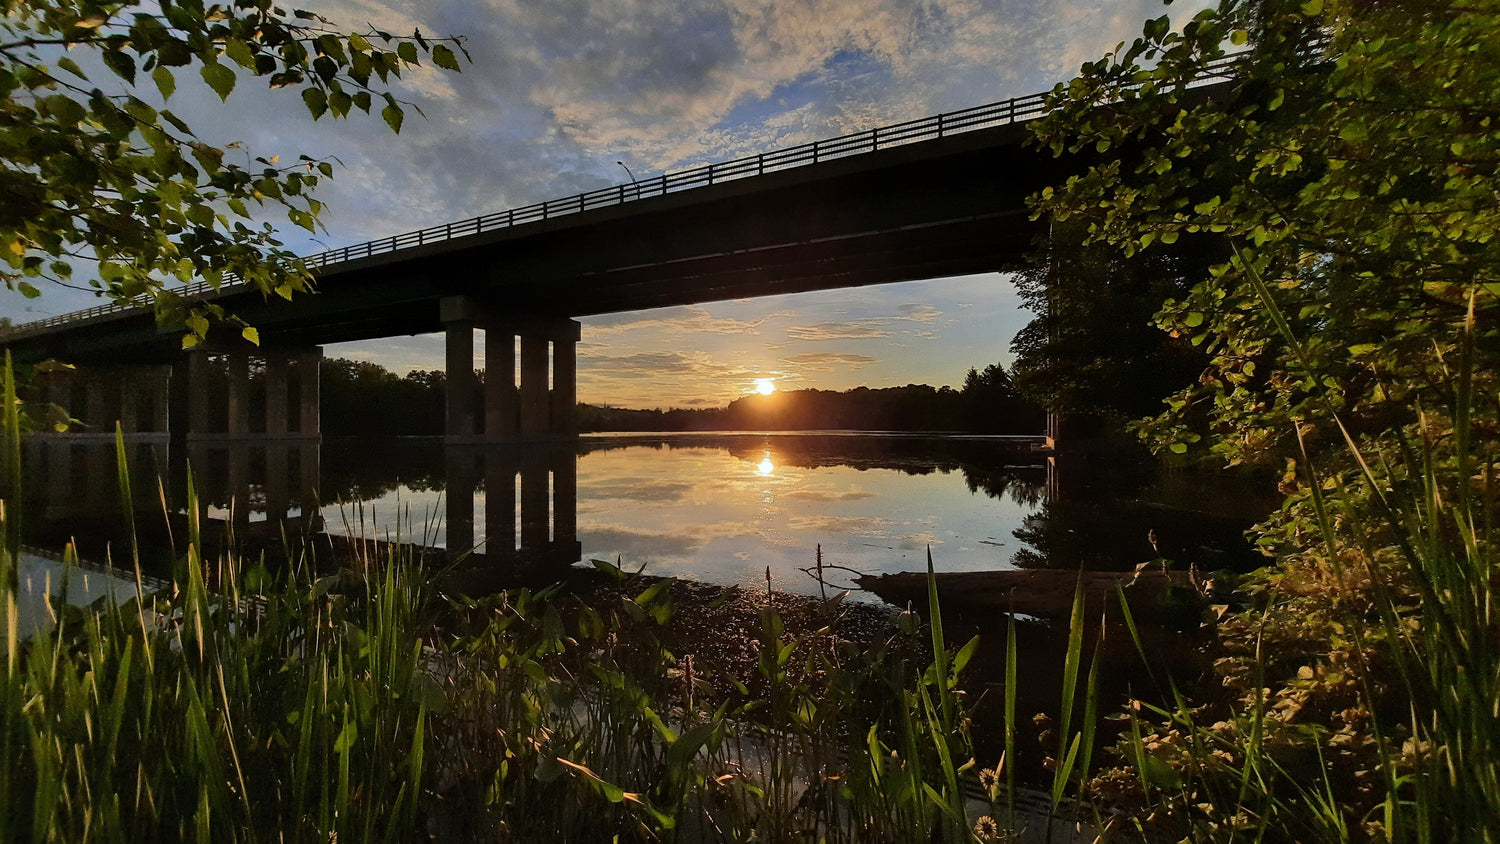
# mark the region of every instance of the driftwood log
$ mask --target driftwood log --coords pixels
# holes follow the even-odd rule
[[[967,613],[978,611],[1012,612],[1049,620],[1067,621],[1070,616],[1076,587],[1082,580],[1086,618],[1097,619],[1105,612],[1110,620],[1123,619],[1117,595],[1122,591],[1137,623],[1195,624],[1206,602],[1199,599],[1187,572],[1165,572],[1155,569],[1139,572],[1020,570],[939,573],[934,576],[941,607]],[[928,585],[926,572],[904,572],[856,578],[859,586],[891,604],[926,608]]]

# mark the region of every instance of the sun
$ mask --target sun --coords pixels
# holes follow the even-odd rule
[[[776,387],[773,379],[769,378],[761,378],[755,380],[755,391],[762,395],[770,395],[776,391]]]

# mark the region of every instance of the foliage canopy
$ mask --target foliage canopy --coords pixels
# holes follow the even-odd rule
[[[384,31],[343,32],[317,13],[283,9],[266,0],[206,4],[198,0],[166,0],[153,4],[91,0],[5,0],[0,30],[0,260],[0,280],[30,298],[41,294],[36,281],[70,284],[78,264],[97,264],[97,277],[86,283],[117,302],[153,301],[163,321],[185,320],[187,346],[203,338],[216,308],[190,304],[173,292],[172,283],[203,280],[216,287],[230,280],[241,280],[268,295],[291,296],[310,287],[307,268],[278,241],[272,223],[254,224],[264,207],[281,208],[291,223],[315,231],[323,205],[310,194],[320,181],[333,176],[333,164],[304,156],[289,166],[263,157],[241,167],[223,149],[200,139],[184,119],[165,106],[185,80],[200,81],[225,101],[245,76],[296,91],[313,119],[377,110],[391,129],[399,133],[407,107],[384,87],[424,59],[441,68],[459,71],[460,40],[398,37]]]
[[[1295,426],[1325,430],[1334,412],[1360,430],[1379,431],[1413,419],[1417,403],[1436,408],[1450,397],[1448,372],[1470,304],[1481,320],[1481,349],[1494,353],[1494,314],[1500,290],[1500,206],[1493,191],[1500,149],[1500,43],[1495,39],[1496,3],[1226,1],[1173,32],[1164,17],[1147,24],[1144,37],[1095,63],[1053,96],[1059,110],[1039,123],[1038,137],[1056,151],[1103,153],[1100,162],[1039,199],[1037,210],[1086,225],[1090,238],[1131,254],[1191,233],[1214,232],[1228,238],[1238,256],[1158,314],[1160,327],[1203,348],[1212,360],[1201,381],[1172,398],[1170,411],[1146,428],[1162,445],[1183,452],[1210,432],[1209,448],[1232,463],[1275,460],[1287,454]],[[1230,49],[1249,44],[1232,80],[1207,98],[1189,87],[1197,72]],[[1259,276],[1300,342],[1286,343],[1252,276]]]
[[[1086,229],[1089,239],[1132,256],[1204,231],[1224,237],[1233,252],[1185,295],[1164,303],[1158,326],[1206,351],[1209,364],[1197,382],[1168,399],[1168,410],[1139,428],[1159,448],[1247,464],[1285,464],[1286,506],[1259,530],[1279,565],[1260,576],[1257,611],[1230,619],[1221,631],[1221,672],[1230,698],[1156,712],[1167,724],[1135,722],[1123,744],[1134,771],[1109,784],[1149,799],[1204,840],[1234,840],[1242,829],[1266,840],[1500,840],[1500,728],[1494,580],[1500,440],[1500,193],[1500,4],[1492,0],[1223,0],[1175,32],[1164,17],[1147,23],[1143,37],[1094,63],[1052,97],[1059,109],[1038,124],[1038,135],[1051,149],[1096,156],[1087,171],[1038,198],[1037,211]],[[1191,85],[1208,63],[1244,46],[1233,77],[1211,89]]]

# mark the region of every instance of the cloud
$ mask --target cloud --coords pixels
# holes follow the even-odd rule
[[[611,355],[589,348],[586,355],[582,349],[578,356],[578,368],[580,376],[606,374],[616,377],[647,378],[663,375],[694,375],[717,378],[741,377],[756,372],[738,364],[717,361],[702,353],[687,353],[672,351],[635,353],[624,355]]]
[[[858,490],[851,490],[843,492],[834,492],[811,490],[799,490],[780,496],[784,500],[795,500],[822,503],[831,503],[861,500],[875,497],[875,493]]]
[[[891,323],[899,321],[907,321],[930,324],[943,314],[941,310],[929,304],[903,304],[896,307],[895,313],[887,317],[873,317],[842,322],[828,321],[809,325],[789,327],[787,331],[787,339],[795,341],[845,340],[854,339],[875,339],[889,336],[893,333]]]
[[[837,516],[825,515],[799,515],[789,517],[787,523],[788,529],[810,531],[826,534],[856,534],[873,537],[881,537],[887,534],[886,528],[893,523],[888,519],[880,517]]]
[[[632,562],[659,557],[678,558],[689,557],[706,543],[707,538],[691,536],[685,534],[639,530],[616,525],[579,527],[578,536],[586,554],[621,554]]]
[[[898,308],[899,319],[914,321],[924,323],[930,323],[936,320],[944,312],[928,304],[902,304]]]
[[[579,490],[578,496],[579,500],[626,500],[635,502],[674,503],[685,500],[695,487],[693,483],[664,481],[647,478],[629,477],[613,477],[605,479],[598,479],[594,487]]]
[[[580,378],[586,375],[608,374],[617,378],[652,378],[664,375],[677,375],[692,374],[700,371],[700,364],[687,355],[675,352],[641,353],[621,356],[586,354],[580,349],[578,364]]]
[[[877,362],[877,358],[862,354],[840,353],[805,353],[782,358],[782,362],[789,364],[804,371],[819,372],[831,371],[840,365],[848,367],[852,370],[858,370],[869,364]]]
[[[646,312],[629,312],[592,317],[583,320],[585,335],[592,339],[605,338],[632,331],[660,330],[669,333],[702,333],[726,335],[758,335],[760,327],[769,321],[794,316],[791,312],[781,311],[753,320],[744,320],[713,316],[703,306],[691,305],[665,308]]]
[[[891,332],[883,327],[883,320],[861,320],[852,322],[825,322],[804,326],[793,326],[787,329],[788,340],[801,341],[864,339],[872,339],[890,336]]]

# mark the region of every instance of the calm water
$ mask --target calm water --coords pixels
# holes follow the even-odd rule
[[[857,434],[748,434],[590,435],[571,445],[515,448],[447,448],[434,439],[326,440],[321,444],[170,446],[160,443],[131,446],[132,479],[147,556],[165,561],[185,530],[184,479],[191,461],[208,533],[277,544],[282,530],[398,540],[451,551],[474,548],[473,561],[493,574],[495,586],[523,567],[534,577],[591,558],[654,574],[763,587],[768,567],[776,589],[816,593],[819,585],[809,573],[820,545],[828,583],[847,587],[854,575],[924,570],[928,547],[938,572],[1044,567],[1127,569],[1161,555],[1210,569],[1256,563],[1240,532],[1274,504],[1247,492],[1246,485],[1140,469],[1055,471],[1026,438]],[[75,536],[82,557],[101,560],[122,541],[112,445],[66,440],[28,446],[28,531],[34,543],[51,548]],[[163,496],[175,515],[161,519]]]
[[[763,585],[767,567],[776,588],[816,593],[819,584],[801,569],[814,566],[819,545],[826,565],[825,580],[846,585],[853,572],[873,574],[924,568],[927,547],[941,571],[1009,568],[1019,543],[1012,533],[1036,510],[1045,489],[1046,467],[1031,455],[1030,441],[1011,438],[919,438],[875,435],[697,434],[693,435],[585,437],[572,458],[576,466],[575,534],[581,558],[617,561],[629,569],[720,583]],[[445,497],[465,495],[450,479],[440,490],[431,478],[399,481],[377,495],[357,486],[344,504],[326,511],[329,532],[382,537],[395,531],[398,513],[425,524],[428,543],[449,548],[474,544],[482,554],[525,545],[526,521],[546,519],[550,514],[526,511],[524,468],[516,491],[504,500],[490,494],[491,478],[485,476],[474,493],[472,527],[450,532],[449,519],[458,520]],[[490,511],[496,506],[513,511],[518,524],[502,537],[491,536],[497,523]],[[556,541],[558,512],[558,465],[550,467],[551,540]],[[325,463],[341,463],[352,444],[335,444],[325,450]]]

